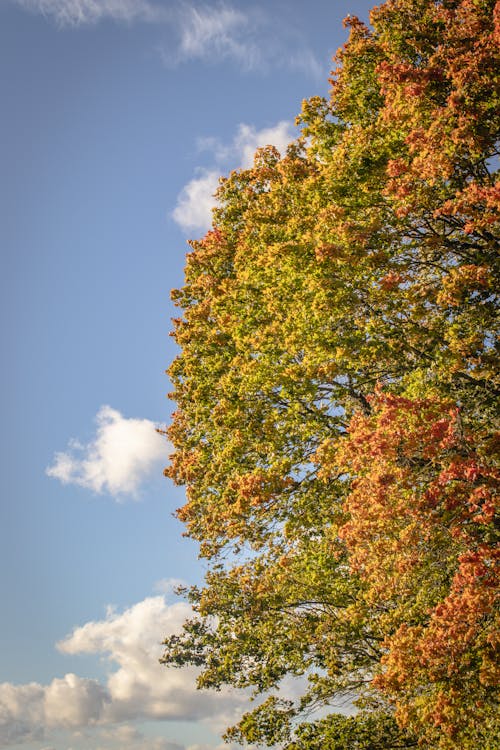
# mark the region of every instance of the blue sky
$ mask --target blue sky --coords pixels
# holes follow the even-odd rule
[[[229,693],[213,696],[195,692],[192,671],[169,671],[157,664],[161,638],[178,628],[189,609],[170,592],[174,581],[196,582],[204,575],[194,544],[182,537],[182,529],[171,513],[183,502],[183,492],[161,476],[169,449],[153,429],[168,422],[173,406],[165,397],[170,387],[164,371],[176,353],[170,331],[170,289],[182,285],[186,238],[202,236],[210,220],[211,197],[218,175],[250,163],[254,148],[272,142],[282,148],[294,135],[293,121],[304,97],[327,93],[331,53],[346,39],[341,19],[350,12],[366,20],[371,3],[361,0],[202,3],[153,0],[0,0],[1,118],[0,246],[2,255],[1,481],[0,552],[1,556],[0,747],[31,750],[214,750],[220,730],[239,715],[246,698]]]

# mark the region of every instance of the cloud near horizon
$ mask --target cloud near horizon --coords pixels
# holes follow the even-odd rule
[[[53,462],[46,470],[47,475],[57,479],[64,484],[75,484],[100,494],[106,492],[117,498],[127,495],[136,498],[143,483],[157,470],[159,476],[161,462],[166,463],[168,446],[163,437],[158,434],[154,423],[146,419],[125,418],[120,412],[108,406],[102,406],[98,412],[95,419],[97,426],[95,437],[85,445],[74,439],[70,441],[67,450],[55,454]]]
[[[258,130],[254,126],[242,123],[238,127],[236,134],[230,143],[225,144],[216,138],[199,138],[198,143],[199,150],[211,152],[217,166],[210,169],[199,168],[195,177],[187,183],[178,195],[177,204],[171,215],[183,231],[205,231],[212,225],[212,210],[216,203],[214,194],[217,189],[221,173],[235,167],[248,168],[253,164],[254,154],[258,148],[268,145],[274,145],[283,156],[287,146],[294,139],[293,125],[286,121],[280,121],[276,125]]]
[[[218,720],[223,727],[234,720],[236,707],[241,706],[243,698],[228,691],[216,692],[199,692],[196,687],[197,670],[193,668],[168,669],[157,661],[162,653],[162,639],[181,630],[182,623],[193,614],[190,606],[182,601],[168,605],[163,595],[144,599],[122,612],[109,608],[104,619],[90,622],[75,628],[71,634],[57,644],[59,652],[72,655],[85,654],[96,655],[106,659],[112,668],[105,684],[70,673],[45,685],[34,683],[19,685],[0,683],[0,747],[8,747],[16,743],[48,739],[52,731],[101,728],[107,740],[115,740],[122,732],[122,747],[147,748],[154,750],[183,750],[162,738],[150,742],[143,741],[135,728],[123,729],[123,725],[134,721],[201,720]]]
[[[163,737],[153,737],[147,736],[133,725],[127,724],[123,724],[113,727],[104,729],[99,732],[99,743],[98,750],[106,750],[110,748],[122,750],[190,750],[184,746]]]

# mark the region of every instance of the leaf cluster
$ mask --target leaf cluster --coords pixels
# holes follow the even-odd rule
[[[252,168],[235,171],[221,182],[213,227],[187,256],[184,286],[172,294],[183,314],[173,323],[180,354],[170,368],[177,408],[168,434],[175,449],[167,475],[186,488],[186,504],[177,512],[209,566],[204,587],[189,592],[196,617],[166,642],[165,663],[200,667],[199,687],[219,689],[225,684],[253,689],[261,702],[227,733],[229,738],[299,750],[420,746],[431,749],[494,747],[496,740],[498,533],[498,251],[500,191],[498,185],[498,14],[494,0],[390,0],[372,11],[371,28],[350,17],[350,39],[337,55],[329,101],[316,96],[303,103],[300,135],[283,156],[272,146],[257,151]],[[334,707],[342,700],[354,701],[361,711],[355,716],[340,716]],[[280,698],[288,679],[303,685],[295,701]]]

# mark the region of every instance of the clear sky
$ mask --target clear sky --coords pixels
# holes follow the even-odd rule
[[[186,238],[202,236],[210,220],[211,197],[218,175],[250,162],[255,148],[272,142],[282,148],[294,135],[293,121],[304,97],[327,93],[331,55],[346,38],[341,19],[350,12],[368,20],[368,0],[278,0],[211,2],[155,0],[0,0],[0,131],[1,367],[0,628],[0,747],[24,750],[211,750],[219,745],[218,732],[238,715],[245,699],[231,694],[207,695],[195,691],[193,673],[158,666],[162,638],[179,628],[189,609],[170,592],[174,581],[197,582],[204,573],[195,548],[171,514],[183,501],[183,492],[161,476],[169,450],[154,426],[167,424],[173,407],[166,397],[169,387],[164,371],[176,353],[170,334],[170,289],[182,285]]]

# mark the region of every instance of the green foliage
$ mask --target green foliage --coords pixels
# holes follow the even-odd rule
[[[418,743],[409,734],[399,728],[391,715],[378,712],[367,714],[361,713],[355,716],[346,716],[339,714],[332,714],[325,719],[301,725],[297,728],[295,741],[286,746],[286,750],[343,750],[392,750],[415,747]]]
[[[372,29],[351,17],[349,41],[337,55],[330,101],[316,97],[303,104],[300,136],[282,156],[271,146],[257,152],[253,168],[237,171],[221,182],[213,229],[188,254],[184,287],[172,294],[183,315],[175,323],[175,337],[182,351],[170,369],[177,409],[169,433],[174,449],[168,475],[187,488],[187,502],[178,514],[209,565],[204,587],[189,593],[196,617],[167,642],[164,661],[171,665],[196,664],[200,669],[200,688],[249,687],[264,698],[227,737],[295,750],[412,747],[416,744],[429,749],[493,747],[499,730],[495,722],[497,630],[496,590],[498,529],[494,517],[498,469],[498,213],[500,193],[493,165],[498,157],[498,18],[492,0],[390,0],[372,12]],[[339,700],[351,698],[363,710],[356,716],[302,720],[314,709],[330,712]],[[281,701],[278,691],[285,677],[302,679],[306,687],[297,702]]]

